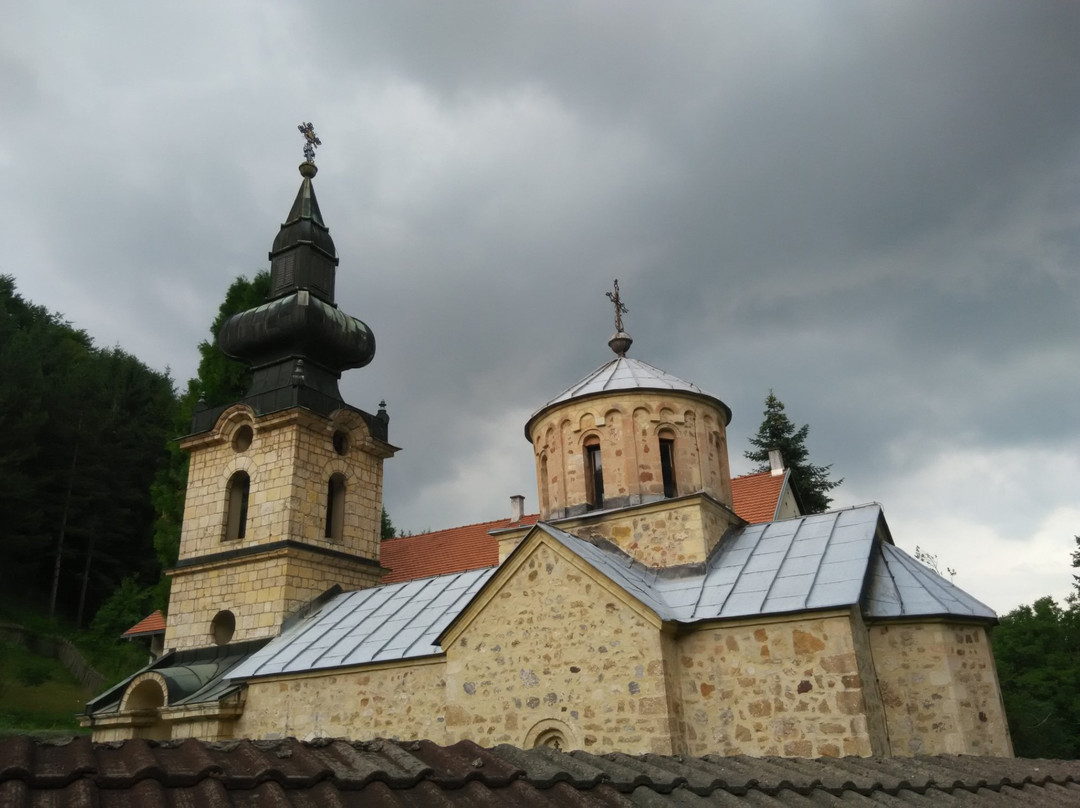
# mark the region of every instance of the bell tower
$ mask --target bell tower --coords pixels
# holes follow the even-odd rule
[[[334,297],[337,254],[314,193],[314,147],[321,144],[309,123],[299,127],[306,140],[300,190],[269,251],[271,284],[268,302],[229,318],[216,338],[222,351],[252,368],[252,381],[244,398],[228,406],[195,411],[191,433],[180,442],[191,455],[179,560],[173,571],[165,648],[180,649],[273,637],[287,616],[335,584],[349,590],[375,585],[380,578],[379,549],[382,497],[382,462],[397,450],[388,443],[388,416],[383,408],[373,415],[343,402],[337,385],[343,370],[367,366],[375,355],[375,338],[365,323],[340,311]]]

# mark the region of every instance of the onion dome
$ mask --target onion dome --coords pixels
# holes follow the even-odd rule
[[[281,225],[269,254],[271,281],[268,302],[228,318],[220,329],[216,342],[225,354],[246,364],[253,369],[251,386],[243,400],[259,415],[299,405],[326,416],[345,405],[337,387],[342,371],[370,364],[375,354],[375,337],[365,323],[342,312],[334,302],[335,277],[338,260],[334,243],[323,220],[311,180],[318,170],[310,159],[300,165],[301,185],[285,223]]]

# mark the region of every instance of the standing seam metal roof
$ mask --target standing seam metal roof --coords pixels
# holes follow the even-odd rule
[[[879,504],[870,505],[745,527],[726,536],[705,564],[663,569],[644,566],[611,544],[590,542],[541,522],[536,526],[654,612],[661,620],[687,623],[859,606],[867,619],[918,616],[948,616],[965,619],[995,620],[995,612],[890,544]],[[229,677],[235,679],[340,667],[442,654],[437,638],[493,577],[495,567],[371,588],[339,595],[311,617],[283,633],[236,668]]]

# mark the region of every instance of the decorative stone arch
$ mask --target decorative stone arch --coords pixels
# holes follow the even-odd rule
[[[119,707],[120,712],[134,711],[157,710],[169,706],[168,693],[168,686],[164,677],[152,670],[138,675],[130,682],[126,688]]]
[[[546,747],[564,750],[580,748],[575,734],[569,725],[559,719],[545,718],[535,723],[526,734],[524,745],[526,749]]]
[[[603,471],[603,449],[605,442],[599,429],[594,427],[585,432],[580,436],[579,443],[582,459],[584,492],[584,501],[589,509],[599,509],[604,508],[605,490]]]
[[[540,511],[543,518],[548,518],[550,511],[550,474],[548,464],[548,450],[546,446],[538,455],[538,467]]]
[[[246,427],[251,430],[254,437],[255,430],[255,414],[251,407],[245,404],[235,404],[224,410],[214,426],[214,435],[223,442],[230,443],[234,441],[239,431]]]
[[[350,409],[341,408],[331,413],[327,426],[327,430],[332,447],[335,454],[342,457],[348,456],[352,452],[369,444],[372,439],[371,432],[365,420],[359,413]],[[346,439],[347,445],[343,451],[338,447],[342,436]]]

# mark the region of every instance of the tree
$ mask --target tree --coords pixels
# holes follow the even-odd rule
[[[1078,549],[1071,554],[1073,568],[1080,568],[1080,534],[1074,537]],[[1074,587],[1078,590],[1074,597],[1080,596],[1080,575],[1074,575]]]
[[[831,465],[817,466],[808,462],[808,451],[805,444],[809,429],[808,424],[797,428],[785,413],[785,405],[770,391],[765,401],[764,417],[756,435],[749,439],[750,444],[755,448],[744,453],[746,458],[759,464],[754,471],[761,472],[770,470],[769,450],[780,449],[786,467],[790,469],[792,481],[804,513],[817,513],[827,510],[832,500],[828,492],[842,484],[843,478],[835,481],[828,479]]]
[[[1065,608],[1060,606],[1050,597],[1043,597],[1030,606],[1021,606],[1002,618],[992,633],[993,651],[1016,756],[1074,759],[1080,756],[1080,601],[1071,597]]]
[[[388,513],[384,507],[381,513],[381,539],[383,540],[393,538],[397,535],[397,531]]]

